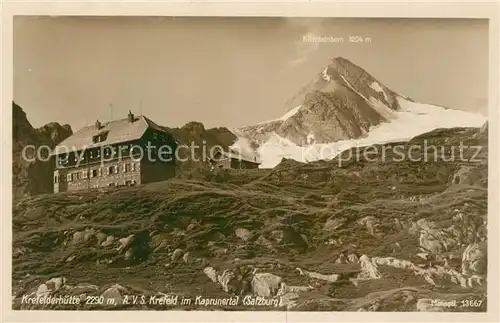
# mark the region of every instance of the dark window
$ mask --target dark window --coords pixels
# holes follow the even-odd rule
[[[92,137],[93,142],[96,143],[105,141],[107,139],[108,133],[110,131],[104,131]]]
[[[98,173],[98,170],[97,169],[93,169],[92,172],[92,177],[97,177]]]
[[[117,185],[114,183],[109,183],[109,187],[114,187]]]
[[[54,179],[54,183],[58,183],[58,176],[55,176]]]
[[[109,168],[108,166],[108,174],[114,174],[114,166],[110,166]]]

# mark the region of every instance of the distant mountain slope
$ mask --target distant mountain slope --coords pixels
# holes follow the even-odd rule
[[[178,174],[181,175],[199,168],[203,168],[207,157],[211,156],[214,147],[221,147],[226,150],[237,141],[237,137],[230,130],[224,127],[219,127],[206,129],[201,122],[192,121],[179,128],[162,127],[167,131],[172,134],[181,147],[178,152],[178,156],[181,162],[177,163]]]
[[[49,193],[53,191],[52,174],[53,164],[49,161],[29,161],[23,158],[23,149],[30,145],[37,147],[44,145],[52,148],[60,142],[68,137],[72,134],[72,128],[68,125],[61,125],[55,122],[50,123],[38,129],[34,128],[28,120],[26,114],[19,105],[12,101],[13,125],[13,140],[12,153],[13,161],[12,165],[13,175],[12,187],[14,197],[29,195],[35,195],[41,193]],[[27,156],[31,156],[34,150],[30,149],[26,151]]]

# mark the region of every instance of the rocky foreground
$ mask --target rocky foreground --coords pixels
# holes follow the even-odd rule
[[[487,127],[437,130],[400,144],[406,146],[426,142],[445,146],[448,157],[460,143],[466,146],[462,158],[433,159],[437,154],[431,151],[427,161],[396,161],[390,153],[385,160],[369,161],[363,158],[339,163],[339,159],[303,164],[287,159],[272,170],[241,171],[214,173],[202,169],[182,178],[131,188],[29,197],[13,201],[13,309],[117,310],[122,309],[180,310],[289,310],[312,311],[486,311],[487,261]]]

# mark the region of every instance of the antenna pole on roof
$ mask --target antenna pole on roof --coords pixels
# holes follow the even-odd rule
[[[142,116],[143,113],[142,108],[142,98],[140,101],[140,115]]]
[[[111,103],[109,104],[110,110],[110,123],[113,119],[113,104]]]

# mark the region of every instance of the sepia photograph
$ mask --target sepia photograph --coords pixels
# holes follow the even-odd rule
[[[190,16],[121,16],[17,15],[13,17],[13,51],[12,144],[12,227],[11,306],[13,311],[159,311],[398,312],[487,312],[498,305],[488,300],[488,216],[490,101],[489,19]]]

